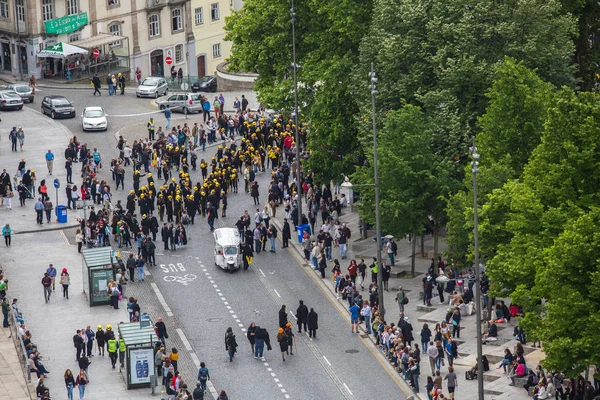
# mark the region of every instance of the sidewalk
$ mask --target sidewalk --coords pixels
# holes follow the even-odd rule
[[[63,229],[69,226],[74,226],[75,220],[69,216],[69,223],[63,224],[57,224],[55,211],[53,210],[51,224],[46,224],[45,217],[43,226],[36,224],[36,216],[34,205],[38,198],[37,187],[45,178],[49,197],[55,207],[59,204],[66,204],[66,195],[64,189],[66,185],[66,171],[64,167],[64,150],[71,136],[70,131],[58,122],[26,107],[22,110],[2,112],[3,138],[0,142],[0,170],[5,168],[10,177],[14,188],[14,178],[19,161],[23,158],[26,162],[26,169],[35,170],[37,178],[35,193],[32,193],[34,199],[27,199],[24,208],[19,205],[18,192],[14,191],[15,195],[12,199],[12,210],[7,209],[5,205],[0,207],[0,222],[3,226],[9,222],[14,234],[18,234],[31,231],[35,232],[53,229]],[[11,152],[11,142],[8,138],[8,134],[12,128],[22,126],[25,136],[23,151]],[[45,159],[45,155],[50,148],[55,157],[53,164],[53,175],[49,175]],[[60,181],[58,192],[58,204],[56,200],[56,190],[53,185],[54,178]]]
[[[24,372],[23,364],[20,359],[20,356],[16,348],[17,344],[14,334],[14,325],[9,328],[3,328],[0,337],[0,400],[28,400],[34,397],[30,395],[35,393],[33,384],[28,385],[25,376],[26,372]],[[9,299],[9,303],[12,302],[11,294],[6,294]]]
[[[414,343],[420,344],[420,331],[425,322],[433,332],[435,325],[443,319],[448,308],[448,296],[445,303],[441,305],[438,297],[434,296],[431,307],[423,306],[421,282],[430,265],[433,254],[433,237],[429,235],[425,237],[424,247],[426,257],[420,257],[420,237],[416,246],[415,269],[416,276],[410,279],[401,278],[407,271],[410,275],[412,246],[405,238],[397,239],[398,251],[389,283],[389,291],[384,291],[384,302],[387,323],[397,323],[399,310],[394,298],[398,287],[402,286],[409,299],[409,304],[405,305],[405,313],[413,327]],[[512,352],[517,341],[511,336],[515,323],[514,318],[510,324],[498,324],[498,342],[483,346],[483,354],[487,356],[490,362],[490,370],[484,374],[485,399],[528,399],[526,391],[521,386],[509,386],[506,376],[502,374],[502,370],[496,370],[496,365],[503,357],[504,349],[509,348]],[[463,317],[460,339],[458,341],[459,358],[455,360],[454,365],[459,381],[457,396],[462,400],[478,400],[477,380],[465,380],[465,372],[475,365],[476,353],[476,316]],[[350,228],[352,236],[349,242],[346,261],[341,259],[338,247],[333,249],[333,258],[339,258],[343,273],[351,260],[356,258],[357,264],[362,257],[369,266],[371,258],[376,256],[375,230],[369,230],[367,239],[360,239],[358,212],[353,211],[348,207],[343,209],[339,220]],[[425,388],[427,376],[431,373],[427,354],[421,352],[420,394],[418,398],[427,399]],[[524,346],[528,367],[535,367],[544,356],[541,349]],[[326,272],[327,279],[320,280],[320,273],[305,264],[303,268],[309,268],[330,291],[335,298],[335,284],[331,278],[331,263],[327,263],[330,270]],[[297,238],[297,233],[292,230],[292,236],[290,250],[295,250],[298,256],[303,259],[304,255]],[[284,212],[279,212],[273,220],[280,231],[283,224]],[[445,248],[445,242],[440,238],[439,249],[440,254]],[[348,304],[339,297],[338,302],[347,310]],[[440,370],[443,377],[447,372],[447,365]],[[320,228],[320,216],[315,225],[315,231]],[[368,336],[375,347],[375,341],[372,335]],[[447,395],[447,388],[444,381],[443,392]],[[388,261],[384,250],[381,257]],[[406,383],[406,388],[413,393],[412,389]],[[367,269],[367,278],[370,279],[370,273]],[[362,297],[369,295],[365,290]]]
[[[24,234],[19,237],[19,248],[14,243],[8,254],[5,266],[13,295],[19,298],[20,309],[24,316],[26,326],[32,333],[32,340],[37,346],[42,355],[45,367],[51,372],[45,380],[45,385],[49,388],[52,398],[66,398],[66,393],[63,376],[67,367],[75,374],[79,371],[72,339],[77,329],[85,329],[89,324],[95,332],[97,326],[111,324],[116,333],[119,322],[128,322],[128,315],[123,301],[118,311],[104,305],[90,308],[86,298],[82,291],[82,260],[74,247],[66,244],[62,232],[46,232],[45,240],[39,241],[39,234]],[[99,357],[96,346],[89,370],[90,383],[86,390],[86,398],[95,399],[105,398],[110,392],[110,398],[115,400],[138,399],[147,399],[150,395],[150,389],[127,390],[124,377],[126,370],[112,369],[108,356]],[[40,282],[44,272],[51,261],[59,272],[66,267],[71,274],[70,299],[63,298],[58,282],[49,303],[45,304]],[[37,379],[34,373],[31,380],[34,385]],[[157,398],[160,393],[161,388],[157,388]],[[36,252],[26,251],[34,247]]]

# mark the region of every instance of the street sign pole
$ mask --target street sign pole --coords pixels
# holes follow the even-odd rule
[[[58,212],[56,207],[58,207],[58,199],[59,193],[58,195],[58,190],[60,187],[60,182],[57,178],[55,179],[54,180],[54,185],[56,194],[55,213],[57,221],[58,223]]]

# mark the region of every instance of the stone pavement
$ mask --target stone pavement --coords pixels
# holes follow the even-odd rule
[[[433,332],[436,323],[444,319],[448,307],[448,295],[444,304],[440,304],[439,297],[435,296],[430,307],[423,307],[421,281],[430,265],[433,254],[433,236],[425,236],[424,247],[426,257],[420,257],[420,237],[416,248],[415,277],[407,279],[401,278],[407,273],[410,278],[412,246],[405,238],[397,239],[398,252],[389,282],[389,291],[384,291],[384,303],[387,321],[397,323],[399,310],[394,300],[397,287],[402,286],[409,299],[409,304],[405,305],[405,316],[408,316],[413,328],[414,343],[420,344],[420,332],[423,324],[427,323]],[[510,324],[498,324],[498,342],[483,346],[483,354],[487,356],[490,362],[490,369],[484,376],[485,399],[528,399],[527,394],[521,386],[509,386],[508,378],[495,368],[503,357],[504,349],[508,348],[513,352],[516,341],[511,335],[516,321],[513,318]],[[474,400],[478,398],[477,380],[465,380],[465,372],[475,365],[476,353],[476,332],[475,315],[463,318],[458,350],[459,358],[455,360],[454,365],[459,381],[456,398],[462,400]],[[339,258],[343,273],[351,260],[364,258],[367,266],[376,255],[375,231],[370,229],[367,239],[360,239],[359,222],[359,214],[350,207],[343,209],[339,220],[347,225],[351,230],[352,238],[349,242],[347,260],[340,260],[339,249],[333,248],[333,258]],[[422,399],[427,399],[425,388],[427,376],[431,373],[427,355],[422,353],[421,358],[420,392],[416,395]],[[526,345],[525,350],[528,367],[535,367],[544,356],[543,350]],[[335,285],[331,278],[331,270],[326,272],[327,279],[320,281],[335,298]],[[303,259],[303,252],[297,240],[297,232],[292,232],[292,237],[290,250],[294,249],[299,257]],[[279,212],[274,220],[280,231],[283,224],[283,212]],[[445,244],[441,238],[439,244],[439,253],[445,249]],[[339,303],[347,310],[347,301],[338,298]],[[317,232],[321,222],[319,217],[315,226]],[[441,371],[443,377],[447,371],[447,365]],[[381,257],[389,261],[384,250]],[[447,395],[447,388],[444,381],[443,392]],[[406,390],[415,393],[406,383]],[[375,343],[373,336],[369,335],[374,347]],[[321,276],[318,271],[314,271],[315,275]],[[370,274],[367,270],[367,278],[370,279]],[[305,268],[312,268],[305,264]]]
[[[89,307],[88,301],[83,293],[82,260],[75,247],[67,243],[61,231],[44,233],[44,240],[40,240],[39,232],[19,235],[19,246],[14,245],[5,252],[5,268],[10,279],[10,287],[13,295],[19,298],[20,311],[24,314],[26,326],[32,333],[32,341],[37,344],[45,366],[51,372],[45,382],[53,398],[61,398],[66,395],[63,376],[66,369],[71,369],[75,375],[79,369],[75,356],[72,338],[77,329],[85,329],[88,324],[95,330],[97,326],[111,324],[116,333],[119,322],[128,322],[128,316],[124,302],[117,311],[107,306]],[[92,399],[105,398],[110,392],[110,398],[120,400],[149,398],[150,389],[126,390],[124,375],[126,370],[112,369],[108,356],[100,357],[96,351],[89,369],[90,383],[86,390],[86,397]],[[48,305],[44,301],[43,292],[40,282],[44,272],[51,261],[59,272],[66,266],[70,274],[71,280],[69,300],[62,296],[58,282]],[[34,247],[36,252],[26,251]],[[33,374],[32,382],[36,383],[36,378]]]
[[[35,393],[34,388],[32,384],[28,385],[25,377],[24,366],[24,359],[21,358],[17,349],[18,343],[16,340],[14,325],[9,328],[2,328],[2,332],[0,335],[0,400],[24,400],[33,398],[29,393]],[[9,290],[8,298],[13,301]]]

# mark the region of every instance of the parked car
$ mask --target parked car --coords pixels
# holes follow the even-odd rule
[[[217,80],[216,76],[202,76],[197,81],[192,84],[192,90],[195,94],[195,92],[217,92]]]
[[[174,112],[181,112],[185,113],[192,112],[202,112],[202,94],[192,94],[188,93],[186,94],[180,94],[172,95],[165,99],[157,102],[157,103],[161,111],[168,107]]]
[[[17,109],[19,110],[23,108],[23,101],[21,97],[15,92],[11,90],[2,90],[0,93],[0,109],[4,110],[7,109]]]
[[[69,100],[63,96],[49,95],[51,96],[45,96],[41,104],[41,111],[43,114],[50,115],[52,119],[61,118],[74,118],[76,114],[75,108]]]
[[[168,95],[168,88],[167,81],[162,77],[146,77],[136,89],[136,97],[150,97],[157,98],[164,95]]]
[[[7,86],[7,90],[12,90],[16,92],[23,100],[23,102],[27,102],[32,103],[34,102],[34,98],[35,96],[31,87],[27,85],[23,84],[12,84]]]
[[[94,106],[84,108],[82,115],[82,125],[83,131],[96,130],[102,130],[106,131],[108,125],[106,115],[102,107]]]

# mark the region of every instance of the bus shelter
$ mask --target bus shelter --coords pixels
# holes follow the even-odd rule
[[[83,249],[83,266],[82,270],[83,280],[83,290],[87,295],[90,307],[110,304],[110,298],[107,291],[108,283],[115,278],[115,271],[114,264],[116,260],[113,255],[113,250],[109,247],[102,247],[98,248]]]
[[[137,322],[131,323],[122,323],[118,325],[119,337],[124,341],[126,348],[126,378],[127,388],[132,389],[146,387],[150,387],[155,380],[154,351],[154,343],[159,341],[152,324],[146,324]]]

